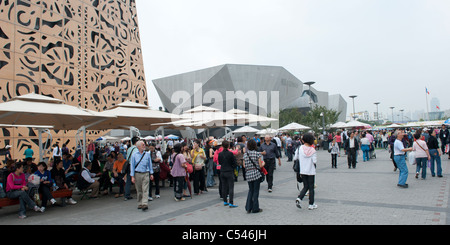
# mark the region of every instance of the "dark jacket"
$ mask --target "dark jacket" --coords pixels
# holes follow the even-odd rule
[[[350,146],[350,142],[351,138],[350,137],[346,139],[345,142],[344,146],[346,150],[349,150]],[[356,137],[353,138],[354,141],[354,145],[356,150],[359,150],[359,144],[357,139],[356,138]]]
[[[228,151],[228,149],[226,149],[219,153],[218,157],[218,161],[221,166],[220,172],[227,172],[234,171],[234,170],[237,166],[237,162],[235,157],[232,152]]]

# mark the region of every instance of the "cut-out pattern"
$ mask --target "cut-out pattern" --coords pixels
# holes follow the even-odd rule
[[[0,0],[0,102],[7,101],[16,96],[32,92],[46,95],[65,100],[68,104],[101,111],[126,100],[147,104],[147,95],[135,0]],[[21,158],[27,144],[32,145],[37,157],[37,130],[12,128],[2,129],[0,136],[0,148],[8,144],[13,146],[13,157]],[[73,150],[75,146],[74,133],[64,133],[52,131],[53,142],[68,143]],[[91,136],[97,136],[100,132],[90,132]]]

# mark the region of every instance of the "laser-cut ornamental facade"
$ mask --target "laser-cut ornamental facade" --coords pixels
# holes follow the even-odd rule
[[[127,100],[147,105],[147,95],[135,0],[0,0],[0,102],[7,101],[14,97],[32,92],[64,100],[67,104],[100,111]],[[32,145],[36,158],[38,158],[38,142],[37,131],[30,128],[3,128],[0,134],[0,148],[11,144],[13,158],[22,158],[27,145]],[[53,143],[67,143],[71,149],[75,149],[75,131],[52,131]],[[98,138],[99,132],[89,132],[89,138]]]

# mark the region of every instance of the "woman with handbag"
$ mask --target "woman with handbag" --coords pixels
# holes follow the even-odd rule
[[[183,154],[182,153],[182,144],[178,143],[174,145],[174,152],[171,157],[173,164],[171,171],[171,175],[173,176],[174,186],[174,196],[175,201],[184,201],[185,199],[183,196],[183,191],[185,184],[186,169],[186,165],[189,164],[185,159]]]
[[[413,152],[415,152],[415,160],[417,165],[416,168],[416,173],[415,178],[418,179],[419,174],[421,167],[422,169],[422,179],[425,179],[426,177],[427,162],[431,159],[431,157],[429,153],[428,147],[425,141],[422,139],[421,130],[418,130],[414,135],[415,140],[413,144]]]
[[[300,192],[296,201],[297,208],[301,208],[301,202],[306,194],[307,191],[309,191],[309,203],[308,210],[316,209],[317,205],[315,204],[314,199],[315,194],[314,189],[316,170],[315,164],[317,163],[317,153],[313,146],[314,142],[314,135],[308,133],[303,136],[303,140],[304,144],[297,150],[293,160],[299,160],[300,164],[300,174],[302,178],[304,187]]]
[[[263,211],[259,207],[259,195],[260,185],[263,180],[264,182],[264,174],[261,173],[261,168],[263,168],[265,164],[262,157],[261,153],[257,151],[257,145],[255,140],[250,139],[247,144],[248,151],[244,153],[243,160],[244,158],[244,166],[246,170],[245,173],[249,188],[245,209],[246,209],[247,213],[258,213]]]
[[[194,192],[197,196],[198,195],[202,194],[203,191],[207,191],[205,185],[206,187],[205,178],[205,173],[204,169],[206,157],[204,150],[200,147],[201,143],[200,140],[196,139],[193,144],[193,149],[191,152],[192,162],[194,166],[193,179]]]

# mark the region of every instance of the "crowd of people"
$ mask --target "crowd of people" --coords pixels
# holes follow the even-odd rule
[[[267,182],[267,193],[273,192],[274,170],[280,165],[283,151],[289,162],[298,161],[299,171],[296,178],[304,184],[295,202],[300,209],[304,196],[309,195],[309,209],[316,209],[314,193],[317,157],[317,151],[322,147],[331,154],[331,168],[338,168],[337,160],[341,153],[346,155],[349,170],[356,167],[360,150],[364,161],[369,161],[373,156],[375,148],[384,148],[389,150],[395,171],[399,170],[398,187],[407,188],[408,169],[406,164],[407,152],[413,151],[416,165],[416,179],[422,170],[421,179],[426,179],[426,168],[430,168],[432,177],[436,176],[435,165],[438,177],[443,177],[440,156],[448,152],[448,129],[443,125],[441,129],[376,131],[364,130],[346,130],[315,136],[309,133],[292,136],[288,133],[273,136],[256,137],[250,138],[244,135],[228,140],[210,138],[202,140],[182,140],[169,143],[163,154],[161,142],[146,142],[135,136],[130,141],[100,146],[95,142],[89,142],[87,149],[88,157],[82,165],[80,149],[73,154],[64,146],[54,145],[53,156],[48,163],[42,162],[35,164],[32,160],[33,152],[27,151],[25,161],[16,163],[10,160],[8,167],[9,172],[2,197],[20,200],[19,218],[25,218],[27,207],[39,212],[44,212],[49,201],[53,206],[57,202],[52,196],[52,191],[59,189],[72,189],[76,187],[81,191],[91,190],[89,198],[97,198],[101,195],[114,194],[115,198],[133,199],[130,186],[135,185],[139,210],[148,210],[148,202],[160,198],[160,187],[167,184],[173,188],[173,198],[175,202],[185,201],[186,198],[207,193],[209,188],[217,186],[223,205],[233,209],[239,206],[234,200],[234,185],[242,171],[242,177],[248,184],[248,193],[245,209],[249,214],[262,212],[258,200],[261,184]],[[70,197],[65,201],[70,204],[78,203]],[[112,187],[118,185],[119,193],[113,193]],[[32,178],[37,178],[39,182],[34,182]],[[40,201],[38,193],[43,197]]]

